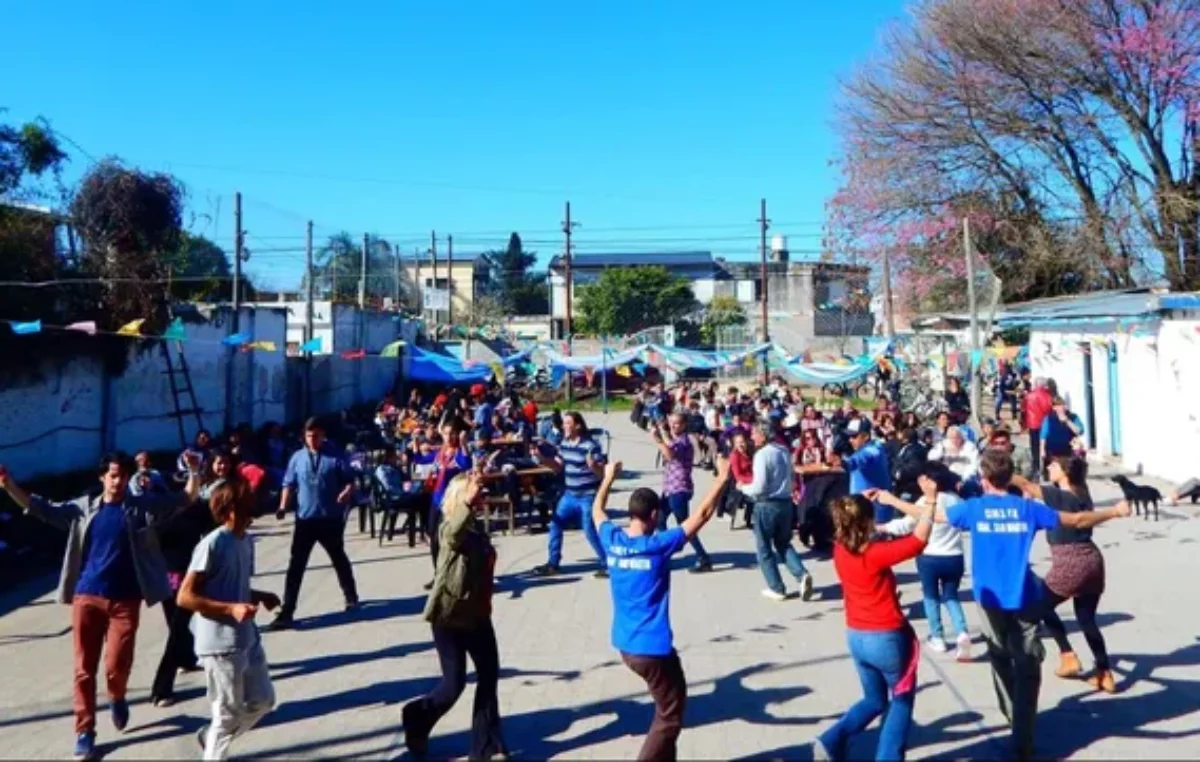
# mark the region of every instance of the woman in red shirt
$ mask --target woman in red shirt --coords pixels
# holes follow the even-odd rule
[[[853,735],[866,729],[878,716],[883,715],[875,760],[903,760],[914,706],[919,648],[917,638],[901,611],[896,595],[896,579],[891,567],[920,555],[927,542],[933,525],[933,506],[923,509],[913,534],[896,540],[875,540],[874,505],[866,495],[853,495],[834,501],[832,515],[835,528],[834,566],[843,587],[849,649],[865,694],[835,725],[820,736],[814,744],[814,759],[846,759],[848,741]]]

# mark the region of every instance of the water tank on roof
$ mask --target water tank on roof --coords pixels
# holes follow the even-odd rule
[[[780,235],[775,235],[771,241],[771,248],[772,260],[780,262],[787,261],[789,257],[786,236]]]

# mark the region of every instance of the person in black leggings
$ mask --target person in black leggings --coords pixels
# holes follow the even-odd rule
[[[1045,578],[1042,605],[1042,622],[1060,649],[1060,663],[1055,675],[1065,679],[1079,677],[1083,668],[1070,643],[1063,623],[1054,609],[1067,599],[1072,599],[1076,618],[1095,660],[1095,670],[1088,681],[1094,688],[1109,693],[1117,692],[1104,639],[1096,621],[1096,611],[1105,586],[1105,568],[1103,555],[1092,539],[1090,531],[1061,526],[1046,533],[1051,550],[1051,569]],[[1055,510],[1064,513],[1092,511],[1093,505],[1086,483],[1087,463],[1076,456],[1056,456],[1046,465],[1052,483],[1040,485],[1015,476],[1012,482],[1028,496],[1042,501]]]

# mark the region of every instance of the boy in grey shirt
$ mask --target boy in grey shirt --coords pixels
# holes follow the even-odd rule
[[[249,730],[276,704],[265,655],[254,619],[260,604],[270,610],[280,606],[276,594],[250,589],[254,563],[252,540],[246,534],[255,506],[252,490],[244,480],[235,477],[218,487],[210,498],[211,509],[219,527],[204,538],[196,548],[177,598],[178,606],[197,612],[191,623],[197,656],[206,671],[208,696],[212,706],[212,723],[201,729],[198,737],[206,760],[224,759],[234,738]]]

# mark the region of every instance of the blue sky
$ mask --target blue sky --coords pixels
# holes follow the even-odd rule
[[[767,197],[776,233],[787,234],[793,251],[817,250],[824,202],[834,189],[832,107],[837,81],[869,53],[883,24],[904,12],[900,0],[718,2],[711,0],[552,2],[548,0],[424,2],[101,3],[65,0],[33,4],[5,15],[8,71],[0,98],[10,120],[43,116],[91,156],[116,155],[136,166],[173,172],[188,186],[194,230],[231,245],[233,191],[242,191],[254,274],[281,287],[295,285],[302,263],[301,246],[305,219],[316,221],[318,238],[341,229],[382,234],[408,249],[428,245],[429,230],[454,234],[456,252],[471,253],[503,245],[509,231],[518,230],[543,261],[560,249],[563,202],[571,199],[580,251],[706,249],[737,259],[756,251],[758,199]],[[69,178],[79,177],[90,161],[75,150]]]

